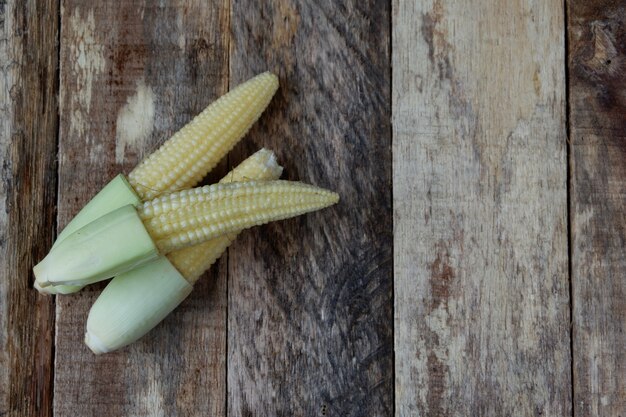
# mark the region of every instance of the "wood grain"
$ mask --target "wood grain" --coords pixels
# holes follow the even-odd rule
[[[154,2],[65,0],[62,7],[61,60],[60,88],[61,100],[59,183],[59,225],[63,226],[96,192],[118,172],[128,172],[136,163],[228,88],[228,9],[226,1],[194,1]],[[55,416],[122,416],[224,415],[225,402],[226,292],[226,268],[218,265],[206,279],[200,281],[191,296],[156,329],[141,341],[117,353],[95,357],[82,342],[87,312],[103,286],[92,286],[75,295],[57,298],[56,362],[54,408]]]
[[[52,299],[41,296],[32,288],[33,277],[31,271],[32,265],[46,253],[55,231],[56,194],[57,108],[57,42],[58,28],[56,20],[48,21],[48,16],[59,14],[56,1],[32,0],[23,2],[0,2],[0,161],[0,275],[0,416],[51,416],[52,363],[54,320],[54,304]]]
[[[395,414],[399,416],[533,415],[626,416],[626,217],[626,89],[626,4],[619,0],[568,0],[568,65],[565,69],[563,2],[531,0],[440,0],[346,1],[276,0],[153,1],[0,0],[0,319],[0,416],[166,416],[183,415],[246,416],[374,416]],[[343,200],[331,209],[246,232],[176,312],[142,341],[118,353],[96,357],[82,343],[86,314],[103,285],[54,300],[32,290],[31,266],[49,250],[57,224],[62,227],[115,173],[126,172],[217,96],[264,69],[278,73],[282,87],[258,125],[229,158],[232,166],[263,145],[277,152],[286,177],[338,190]],[[565,107],[565,71],[569,71],[570,125],[569,158],[571,301],[568,292]],[[393,108],[393,201],[392,196],[391,112]],[[573,323],[570,353],[570,301]],[[210,177],[220,178],[226,164]]]
[[[570,191],[573,315],[574,402],[576,416],[626,416],[626,258],[623,251],[626,246],[626,99],[626,3],[622,1],[585,1],[571,0],[569,6],[570,152],[571,174]]]
[[[329,1],[283,0],[271,2],[236,0],[231,2],[231,86],[267,69],[279,75],[281,87],[265,115],[232,159],[233,165],[261,145],[274,149],[285,168],[285,178],[304,181],[338,191],[342,201],[335,207],[295,219],[264,226],[243,234],[229,251],[228,384],[228,416],[391,416],[393,408],[391,163],[390,134],[389,2],[383,1]]]
[[[491,0],[466,1],[420,0],[395,0],[393,8],[393,155],[396,393],[397,416],[497,416],[567,416],[571,414],[567,240],[565,104],[564,71],[564,20],[562,3],[553,1]]]

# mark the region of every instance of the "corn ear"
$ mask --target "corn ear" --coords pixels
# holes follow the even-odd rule
[[[326,207],[336,203],[339,198],[337,194],[314,186],[298,182],[282,181],[271,181],[261,182],[251,181],[226,184],[217,184],[178,192],[144,203],[138,208],[138,212],[159,250],[163,254],[204,242],[213,238],[277,220],[285,219]]]
[[[245,182],[213,185],[179,192],[142,204],[137,210],[131,205],[120,208],[90,223],[69,236],[50,252],[33,270],[40,286],[57,285],[83,285],[109,278],[136,267],[159,256],[257,225],[294,216],[326,207],[339,201],[337,194],[309,185],[297,182],[281,181],[251,182]]]
[[[90,310],[86,327],[85,342],[92,351],[97,354],[113,351],[136,341],[153,328],[188,295],[197,279],[222,253],[236,235],[232,234],[219,237],[195,246],[171,253],[167,258],[161,256],[157,260],[144,265],[116,277],[109,283]],[[223,178],[221,182],[277,179],[282,171],[271,151],[262,149],[247,159]]]
[[[210,105],[138,166],[129,175],[129,180],[133,187],[144,200],[153,198],[164,193],[173,192],[191,187],[198,183],[247,132],[251,126],[259,117],[268,104],[278,87],[278,78],[267,71],[240,85]]]

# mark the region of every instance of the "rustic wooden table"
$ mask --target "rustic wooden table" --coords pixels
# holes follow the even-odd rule
[[[479,416],[626,416],[626,257],[626,0],[444,0],[344,1],[280,0],[160,1],[9,0],[0,2],[0,261],[0,416]],[[114,354],[95,356],[82,343],[86,313],[103,286],[95,285],[73,296],[45,297],[32,290],[31,266],[47,252],[55,235],[90,197],[118,172],[127,172],[144,156],[229,87],[267,69],[278,74],[282,86],[260,122],[210,179],[214,179],[262,145],[276,151],[288,177],[338,190],[343,200],[333,209],[245,232],[175,313],[140,342]]]

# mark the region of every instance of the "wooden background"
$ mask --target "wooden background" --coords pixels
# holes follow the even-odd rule
[[[0,0],[0,416],[626,416],[626,1],[622,0],[342,0],[87,1],[83,0]],[[261,121],[210,178],[209,182],[263,145],[276,151],[288,177],[338,190],[343,200],[331,209],[246,232],[197,286],[191,297],[142,341],[114,354],[95,357],[82,343],[86,313],[104,285],[95,285],[74,296],[44,297],[32,289],[32,265],[46,254],[57,231],[117,172],[126,172],[215,98],[248,78],[267,69],[279,75],[281,87]]]

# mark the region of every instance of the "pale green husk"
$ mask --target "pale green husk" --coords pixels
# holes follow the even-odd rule
[[[69,222],[58,236],[53,246],[54,247],[62,241],[68,236],[89,223],[121,207],[128,205],[137,205],[142,202],[123,174],[119,174],[114,178],[97,194],[89,201],[73,219]]]
[[[159,257],[157,248],[145,228],[135,209],[132,205],[127,205],[111,212],[86,225],[67,237],[51,250],[49,254],[37,265],[33,269],[37,280],[42,288],[51,285],[85,285],[103,280],[122,273]]]
[[[55,247],[68,236],[89,223],[110,212],[126,205],[138,205],[141,201],[127,180],[124,175],[120,174],[114,178],[95,196],[84,207],[67,225],[59,235],[53,246]],[[42,287],[36,279],[34,286],[40,293],[49,294],[67,294],[74,293],[82,289],[83,285],[61,285]]]
[[[49,285],[46,287],[41,287],[38,281],[35,279],[33,287],[42,294],[50,295],[61,294],[65,295],[74,293],[80,291],[85,286],[79,285]]]
[[[110,282],[91,308],[88,318],[86,327],[85,342],[93,352],[97,354],[106,353],[120,348],[134,342],[147,333],[160,322],[177,306],[187,297],[193,288],[165,257],[159,257],[158,259],[118,276]]]

